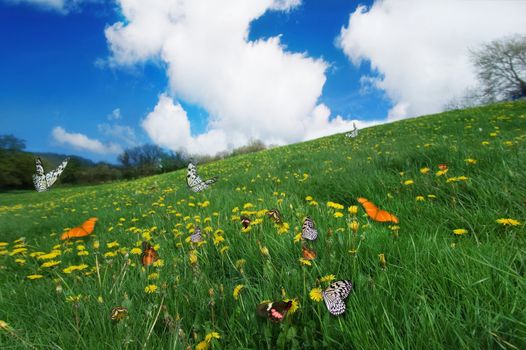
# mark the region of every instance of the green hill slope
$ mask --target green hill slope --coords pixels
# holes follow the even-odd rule
[[[351,140],[342,134],[229,159],[199,167],[202,178],[218,175],[220,180],[204,193],[193,194],[186,188],[186,171],[100,186],[65,188],[56,187],[45,193],[0,194],[0,321],[0,345],[24,348],[133,348],[184,349],[189,347],[223,349],[416,348],[526,348],[526,255],[525,234],[526,208],[526,102],[517,102],[427,116],[361,130],[359,136]],[[331,316],[318,294],[329,285],[331,277],[353,281],[353,290],[345,301],[347,311],[339,317]],[[256,316],[256,306],[263,300],[294,299],[294,307],[280,324]],[[320,237],[308,246],[318,253],[314,261],[303,260],[299,235],[305,215],[313,218]],[[372,221],[356,200],[363,196],[399,218],[399,225]],[[93,234],[87,238],[65,243],[58,238],[64,230],[78,225],[90,217],[99,217]],[[141,241],[149,239],[162,259],[145,269],[140,265]],[[193,246],[187,239],[195,226],[201,227],[205,243]],[[128,308],[128,316],[118,322],[110,320],[110,312],[116,305]],[[264,213],[278,207],[286,224],[276,225]],[[253,224],[244,231],[239,217],[248,216]]]

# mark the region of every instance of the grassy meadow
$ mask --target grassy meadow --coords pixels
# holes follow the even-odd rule
[[[526,102],[513,102],[416,118],[361,130],[358,137],[351,139],[339,134],[307,142],[235,157],[197,167],[203,179],[218,175],[220,180],[207,191],[195,194],[186,189],[186,170],[131,181],[88,187],[55,187],[41,194],[34,191],[0,194],[0,349],[368,349],[526,349]],[[339,317],[332,316],[317,295],[333,280],[350,279],[354,289],[345,301],[348,310]],[[295,300],[283,323],[273,323],[256,315],[255,308],[262,300]],[[312,217],[320,234],[311,246],[318,254],[313,261],[302,260],[299,235],[304,216]],[[399,218],[399,225],[371,221],[356,200],[363,196]],[[77,226],[92,216],[99,218],[92,236],[63,243],[59,238],[65,229]],[[161,260],[145,269],[140,263],[141,241],[148,240],[155,246]],[[197,224],[202,230],[206,243],[192,245],[187,238]],[[128,316],[119,321],[110,321],[110,312],[116,305],[128,308]],[[278,207],[286,224],[277,226],[264,212]],[[239,220],[244,214],[253,221],[248,229],[243,229]]]

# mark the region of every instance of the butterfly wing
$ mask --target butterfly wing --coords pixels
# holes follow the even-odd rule
[[[202,191],[208,188],[209,186],[217,181],[217,177],[212,178],[205,181],[201,179],[197,172],[197,167],[193,163],[189,163],[187,173],[187,184],[191,190],[197,193]]]
[[[302,254],[303,258],[307,260],[311,260],[315,259],[317,255],[315,251],[305,246],[307,245],[302,245]]]
[[[369,217],[374,220],[380,222],[389,222],[398,223],[399,221],[397,217],[384,210],[380,210],[376,205],[365,198],[360,197],[362,198],[358,198],[358,202],[361,203]]]
[[[196,227],[193,234],[191,234],[190,238],[191,242],[195,243],[200,242],[204,239],[202,239],[201,231],[199,227]]]
[[[322,293],[325,304],[330,313],[337,316],[342,314],[345,312],[346,308],[344,300],[349,294],[352,289],[352,283],[346,280],[343,280],[334,282],[324,291]]]
[[[384,210],[379,210],[377,213],[376,217],[374,220],[381,222],[388,222],[399,223],[399,221],[397,217]]]
[[[316,229],[314,228],[314,224],[312,220],[308,216],[304,221],[302,228],[302,235],[301,237],[308,240],[316,240],[317,238],[318,233]]]
[[[288,311],[291,307],[292,305],[292,301],[284,302],[285,301],[281,301],[277,302],[271,303],[270,308],[268,311],[268,317],[271,321],[276,322],[282,322],[285,317]]]
[[[41,176],[44,175],[44,171],[41,160],[40,158],[36,158],[35,162],[36,164],[36,174],[37,176]]]
[[[128,314],[128,309],[124,307],[113,307],[110,314],[110,319],[114,321],[119,321],[125,318]]]
[[[158,255],[154,248],[153,248],[149,242],[143,241],[142,243],[142,247],[143,251],[141,255],[141,262],[143,266],[148,266],[152,264],[158,259]]]
[[[45,175],[46,179],[47,186],[48,188],[52,186],[54,184],[65,168],[70,158],[68,157],[55,169],[49,172]]]
[[[280,224],[282,223],[282,219],[281,214],[278,209],[271,209],[266,213],[269,217],[273,219],[274,222]]]
[[[92,217],[85,221],[81,226],[81,228],[86,232],[86,236],[87,235],[93,232],[95,225],[98,219],[96,217]]]
[[[87,220],[79,226],[75,227],[64,233],[62,235],[59,239],[64,240],[72,238],[77,238],[84,237],[88,235],[93,232],[94,228],[95,225],[98,219],[96,217],[92,217]]]

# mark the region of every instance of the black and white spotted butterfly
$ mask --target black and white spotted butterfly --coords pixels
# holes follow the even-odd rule
[[[192,191],[196,192],[200,192],[208,188],[209,186],[217,181],[217,177],[212,178],[205,181],[202,180],[198,174],[196,166],[193,163],[189,163],[188,167],[187,176],[187,184]]]
[[[301,237],[304,239],[313,241],[317,239],[318,233],[314,226],[314,223],[310,217],[306,217],[303,224],[302,229],[302,233]]]
[[[190,237],[190,241],[193,243],[197,243],[202,241],[203,239],[201,234],[201,230],[199,227],[195,227],[194,233],[192,233]]]
[[[354,138],[358,136],[358,129],[357,129],[355,124],[353,121],[353,130],[352,130],[344,135],[348,137],[350,138]]]
[[[35,160],[36,164],[36,174],[33,174],[33,181],[35,188],[37,192],[41,192],[46,191],[54,184],[65,168],[70,158],[68,157],[55,169],[45,174],[40,157]]]
[[[344,301],[352,290],[352,285],[351,281],[347,280],[341,280],[332,283],[329,287],[322,292],[323,298],[326,306],[329,311],[332,315],[340,315],[345,312],[346,308]]]

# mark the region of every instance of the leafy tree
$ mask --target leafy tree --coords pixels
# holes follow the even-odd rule
[[[7,135],[0,135],[0,149],[2,149],[14,151],[21,151],[25,149],[26,145],[24,140],[18,138],[11,134]]]
[[[515,36],[493,41],[485,44],[479,49],[472,52],[472,60],[476,69],[478,79],[481,85],[481,99],[485,102],[494,102],[504,100],[526,97],[526,36]]]

